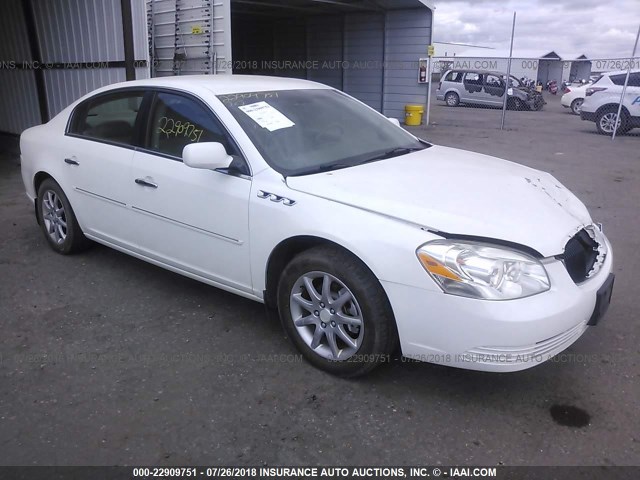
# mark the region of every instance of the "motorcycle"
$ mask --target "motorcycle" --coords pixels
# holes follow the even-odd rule
[[[551,94],[556,95],[558,91],[558,87],[557,82],[556,80],[552,80],[547,83],[547,89]]]

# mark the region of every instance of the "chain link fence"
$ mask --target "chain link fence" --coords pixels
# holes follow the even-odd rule
[[[483,128],[500,128],[508,130],[525,131],[539,124],[557,123],[559,128],[563,125],[582,131],[591,131],[614,138],[620,135],[640,135],[640,55],[636,55],[638,38],[634,45],[629,45],[632,56],[624,58],[606,58],[590,59],[583,56],[573,59],[562,58],[553,52],[544,56],[534,58],[512,57],[464,56],[432,57],[429,64],[431,82],[427,110],[427,125],[453,126],[474,129]]]

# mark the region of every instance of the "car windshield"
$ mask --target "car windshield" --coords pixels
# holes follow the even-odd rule
[[[512,87],[519,88],[523,86],[520,80],[513,76],[510,76],[509,81],[509,86]],[[502,78],[503,80],[507,77],[503,75]]]
[[[353,166],[394,157],[429,147],[429,144],[416,138],[359,102],[338,91],[331,89],[305,89],[220,95],[219,99],[237,120],[256,147],[271,167],[285,176],[304,175]]]

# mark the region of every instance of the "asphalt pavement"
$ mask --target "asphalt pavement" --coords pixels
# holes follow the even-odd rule
[[[640,203],[640,135],[624,135],[614,142],[595,133],[595,124],[581,121],[560,106],[556,97],[540,112],[507,112],[507,131],[498,130],[500,111],[447,107],[436,101],[432,110],[433,126],[411,129],[433,142],[502,157],[550,172],[585,201],[595,220],[601,222],[614,247],[616,281],[612,306],[602,323],[588,330],[562,357],[522,372],[503,374],[474,372],[397,359],[359,380],[343,380],[318,371],[302,360],[261,305],[183,277],[98,245],[83,254],[63,257],[48,248],[24,194],[17,157],[4,153],[0,160],[0,465],[213,465],[418,465],[640,465],[640,404],[638,310],[640,271],[638,207]],[[500,184],[486,186],[499,192]]]

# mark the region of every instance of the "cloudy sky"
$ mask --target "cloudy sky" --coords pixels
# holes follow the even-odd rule
[[[434,40],[442,42],[456,42],[500,48],[508,51],[513,12],[517,11],[516,30],[514,50],[538,50],[546,52],[554,50],[563,55],[584,53],[591,58],[630,56],[640,22],[640,0],[435,0],[436,7],[434,33]],[[640,57],[640,46],[636,55]]]

